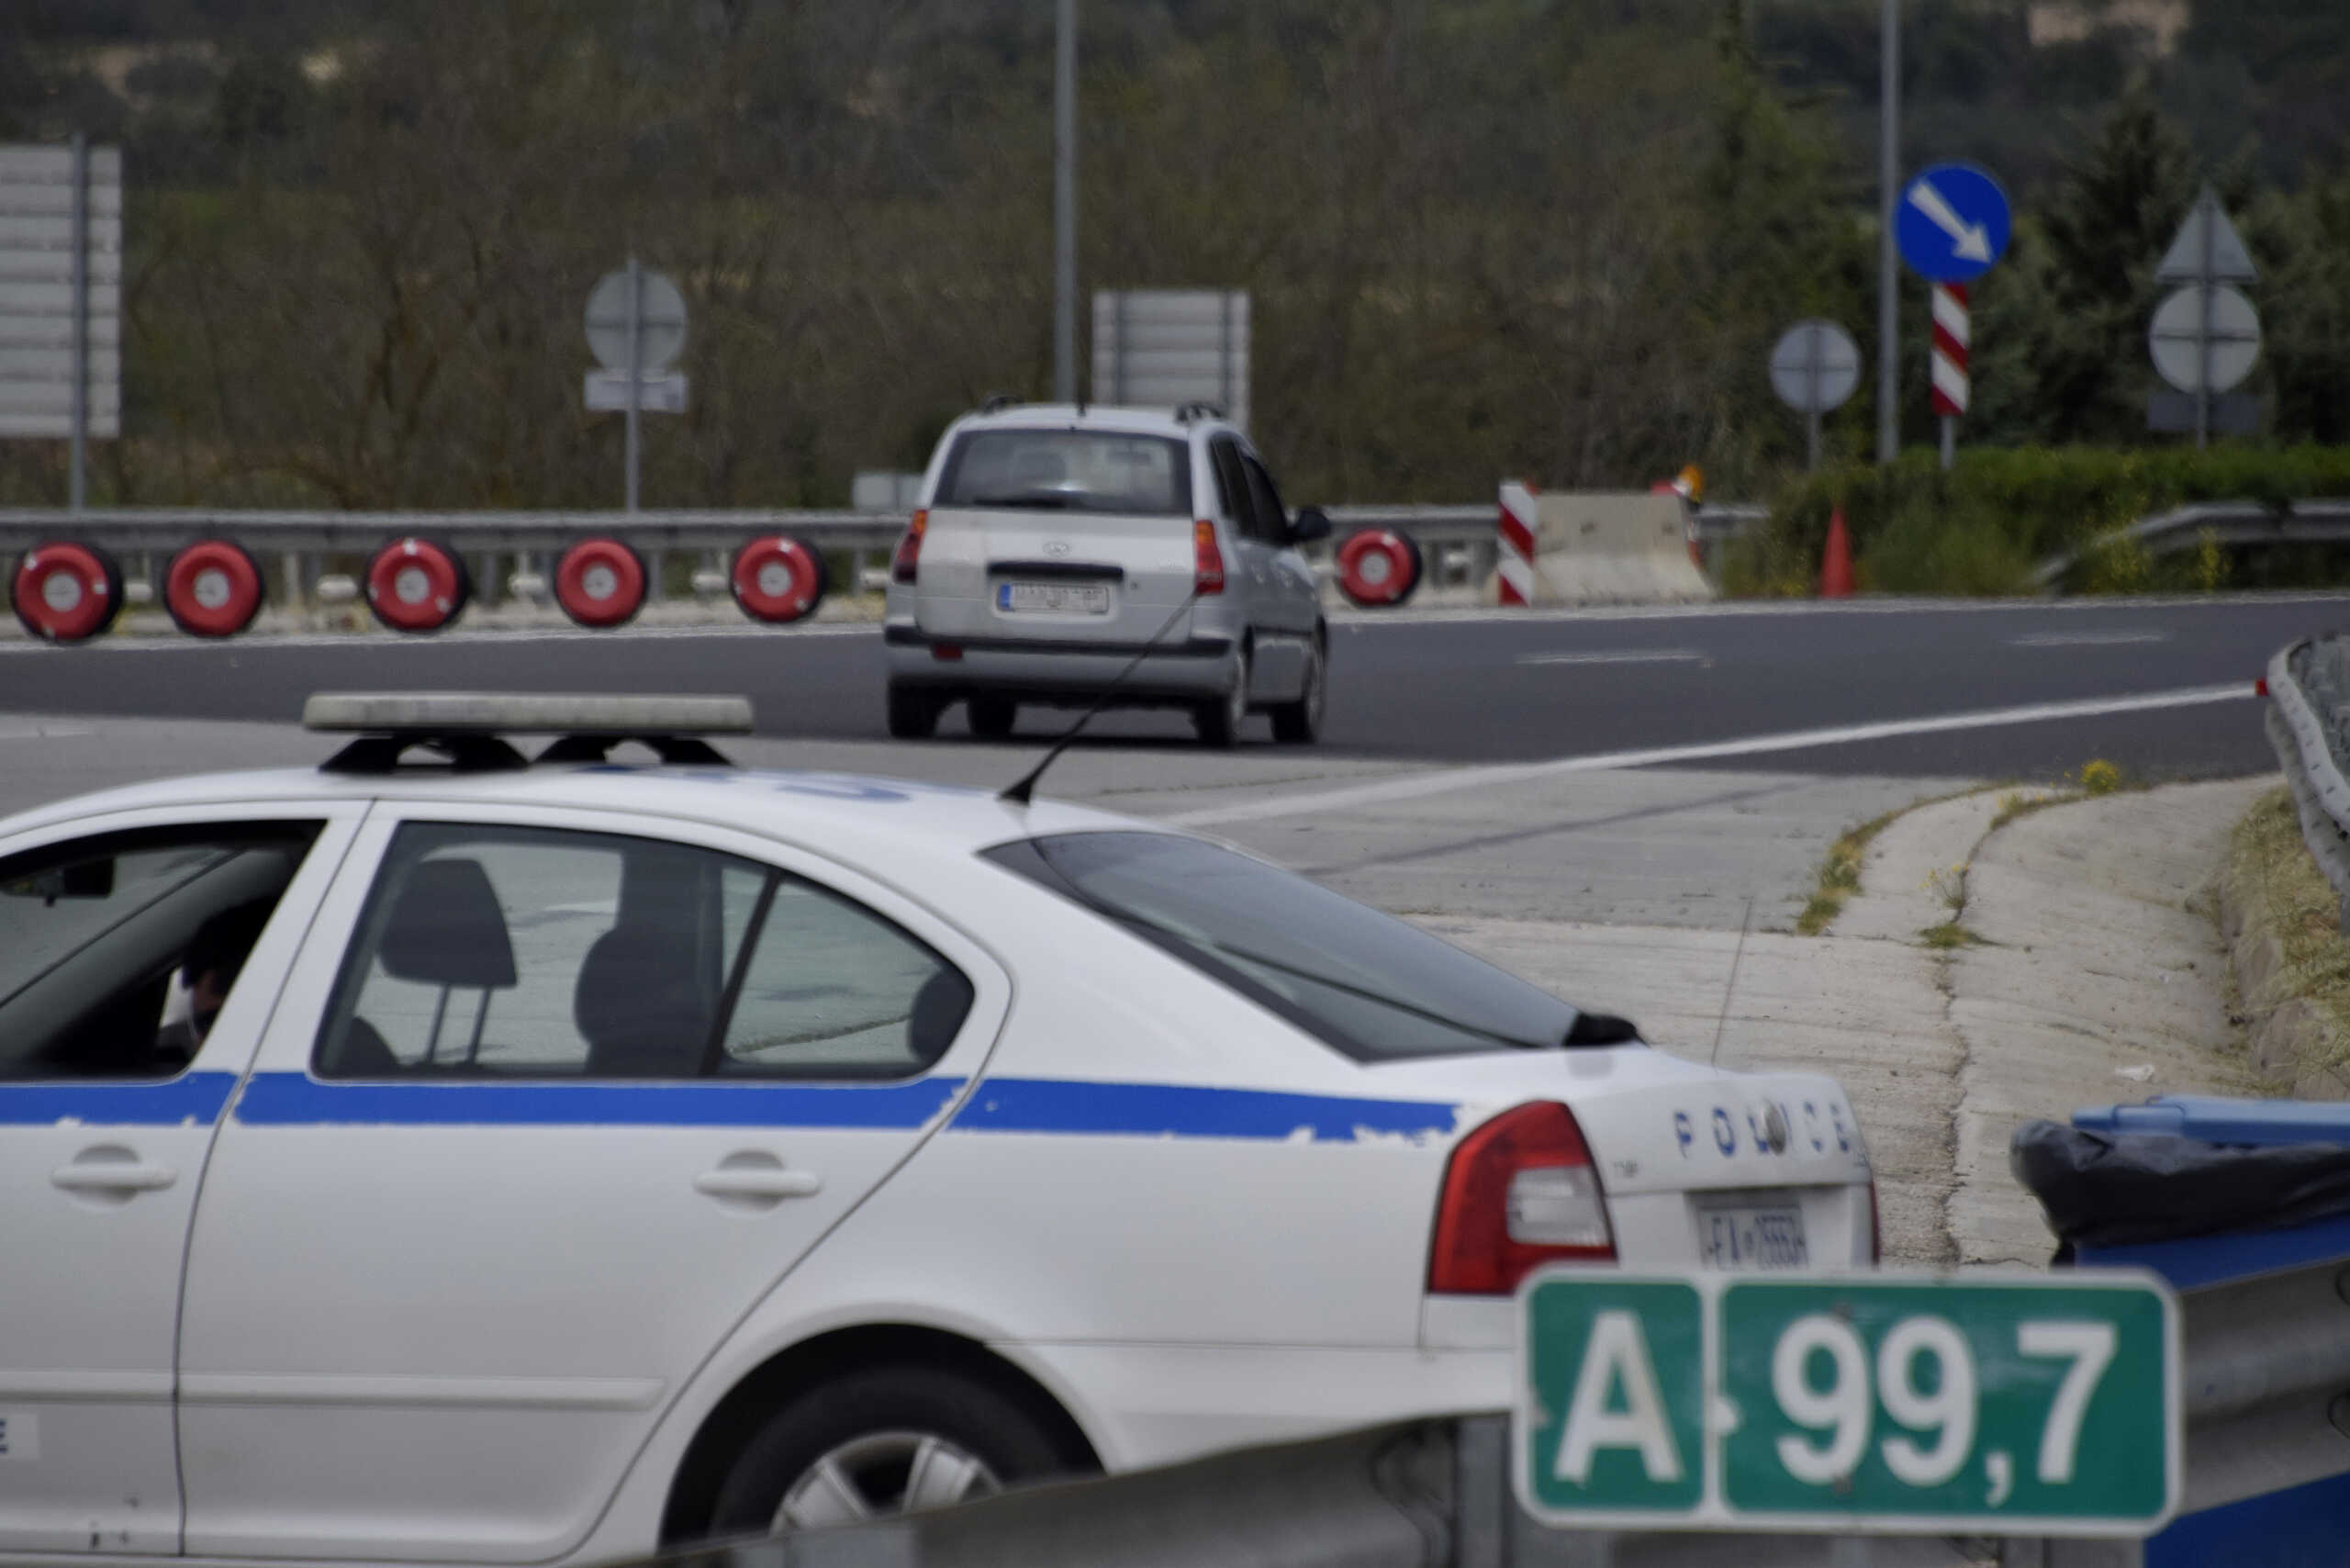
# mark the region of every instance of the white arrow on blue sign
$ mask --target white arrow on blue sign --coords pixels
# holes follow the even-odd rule
[[[1970,163],[1948,162],[1930,166],[1911,179],[1903,191],[1896,219],[1896,240],[1903,258],[1915,272],[1936,283],[1964,283],[1983,274],[2005,252],[2011,234],[2011,213],[2006,195],[1993,176]]]

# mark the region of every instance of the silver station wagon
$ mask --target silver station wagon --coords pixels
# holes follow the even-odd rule
[[[1241,432],[1206,404],[1169,410],[993,403],[946,430],[925,474],[922,502],[892,559],[886,622],[889,730],[900,738],[931,735],[945,710],[961,701],[972,734],[991,739],[1011,734],[1022,706],[1152,706],[1187,709],[1204,743],[1230,746],[1253,711],[1268,713],[1276,741],[1315,741],[1324,709],[1328,644],[1317,579],[1297,546],[1328,535],[1328,519],[1314,507],[1289,514],[1266,466]]]

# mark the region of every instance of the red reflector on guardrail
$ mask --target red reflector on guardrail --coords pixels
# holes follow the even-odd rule
[[[166,570],[162,595],[165,609],[177,627],[186,634],[212,638],[230,637],[244,630],[257,615],[263,598],[263,576],[257,564],[241,544],[214,538],[192,544],[174,556]]]
[[[18,619],[30,634],[55,643],[79,643],[109,628],[119,611],[123,599],[121,574],[112,554],[96,545],[67,542],[43,543],[21,559],[11,586],[11,603]]]

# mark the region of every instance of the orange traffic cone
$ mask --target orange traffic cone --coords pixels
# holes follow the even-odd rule
[[[1851,597],[1854,590],[1850,539],[1841,508],[1832,509],[1819,581],[1819,595],[1823,598]]]

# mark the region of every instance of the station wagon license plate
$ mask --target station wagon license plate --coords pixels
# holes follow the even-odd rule
[[[1726,1270],[1800,1269],[1809,1267],[1807,1242],[1801,1206],[1792,1203],[1762,1204],[1699,1204],[1696,1214],[1702,1260],[1707,1267]]]
[[[1008,613],[1049,613],[1106,615],[1111,611],[1111,590],[1108,583],[1008,582],[997,584],[997,607]]]

